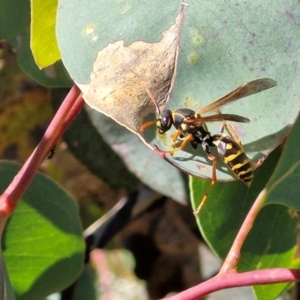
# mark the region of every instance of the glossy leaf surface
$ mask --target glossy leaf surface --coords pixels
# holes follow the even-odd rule
[[[7,224],[2,243],[5,262],[12,285],[15,293],[19,299],[38,299],[64,288],[71,284],[80,273],[83,267],[84,249],[85,245],[83,240],[77,205],[71,197],[51,180],[38,173]],[[0,187],[2,192],[5,189],[20,168],[15,164],[2,161],[0,171],[1,180]]]
[[[299,110],[299,98],[296,92],[300,81],[297,60],[298,41],[289,37],[299,35],[300,29],[296,21],[300,14],[299,4],[282,0],[278,2],[266,1],[251,1],[238,5],[233,1],[191,1],[187,3],[180,1],[163,2],[158,0],[145,3],[111,1],[107,2],[103,1],[90,2],[65,0],[60,2],[57,27],[58,40],[64,63],[73,78],[79,85],[88,104],[124,125],[134,132],[138,132],[147,115],[154,111],[154,107],[145,91],[147,87],[152,92],[162,106],[167,98],[169,108],[173,110],[184,107],[195,110],[208,104],[236,88],[243,83],[260,78],[273,78],[277,83],[277,87],[248,97],[222,108],[222,112],[241,115],[252,120],[249,124],[233,124],[244,145],[247,155],[255,161],[268,155],[284,138],[291,129]],[[202,150],[193,151],[190,146],[166,158],[180,169],[190,174],[206,178],[211,177],[211,164]],[[170,149],[173,143],[170,137],[171,131],[162,136],[155,136],[155,125],[147,129],[145,138],[150,147],[154,144],[163,149]],[[219,158],[218,165],[218,180],[233,180],[232,175]],[[207,124],[212,134],[219,132],[220,124]],[[146,119],[154,119],[154,114]]]
[[[30,46],[30,26],[31,22],[30,7],[30,1],[6,0],[0,0],[0,36],[8,42],[18,54],[18,62],[23,71],[32,77],[40,84],[50,87],[56,87],[61,86],[65,87],[71,85],[70,78],[61,62],[59,62],[47,68],[40,70],[35,61]],[[48,60],[49,56],[43,58],[44,60]],[[44,34],[49,34],[45,29]],[[51,52],[47,54],[51,56]],[[38,17],[42,19],[42,16]]]

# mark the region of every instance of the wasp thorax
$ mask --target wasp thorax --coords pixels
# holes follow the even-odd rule
[[[164,110],[160,115],[160,116],[156,121],[156,125],[159,133],[162,134],[163,134],[171,128],[173,122],[172,119],[172,112],[169,110]]]

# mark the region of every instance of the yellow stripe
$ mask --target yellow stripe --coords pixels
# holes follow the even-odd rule
[[[244,153],[241,149],[235,154],[233,154],[226,157],[224,157],[224,162],[227,164],[233,160],[240,155]]]
[[[240,175],[244,175],[248,173],[253,171],[251,167],[247,169],[247,170],[239,172],[238,174]]]
[[[232,166],[231,168],[233,171],[237,169],[241,168],[247,164],[250,163],[249,159],[245,159],[242,163],[238,163],[238,164]]]
[[[241,179],[243,182],[250,181],[251,182],[254,177],[253,174],[251,176]]]
[[[254,177],[252,171],[248,177],[241,178],[239,175],[241,174],[238,174],[238,176],[240,179],[241,180],[248,186],[250,186],[252,181]]]
[[[252,173],[251,176],[249,176],[245,178],[243,178],[243,181],[252,180],[254,177]]]

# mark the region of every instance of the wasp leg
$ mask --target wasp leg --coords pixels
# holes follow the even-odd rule
[[[144,132],[146,128],[156,123],[156,120],[152,120],[152,121],[147,122],[143,124],[140,128],[140,131],[143,132]]]
[[[194,140],[194,139],[193,135],[189,133],[186,137],[182,142],[179,147],[173,148],[174,149],[167,151],[163,151],[166,153],[170,153],[168,154],[173,155],[176,151],[184,149],[189,142]]]
[[[180,130],[176,130],[176,132],[171,134],[171,137],[174,143],[177,141],[178,137],[180,137],[181,133],[181,131]]]
[[[199,214],[206,201],[207,201],[208,195],[210,191],[216,182],[217,181],[216,170],[217,163],[216,158],[213,154],[209,153],[207,153],[208,157],[212,162],[212,180],[210,184],[207,188],[203,197],[197,209],[192,213],[196,216]]]

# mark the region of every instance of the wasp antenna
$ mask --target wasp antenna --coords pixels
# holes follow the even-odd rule
[[[160,116],[160,113],[161,115],[160,110],[158,104],[154,96],[150,91],[149,89],[146,89],[146,91],[148,95],[154,104]]]

